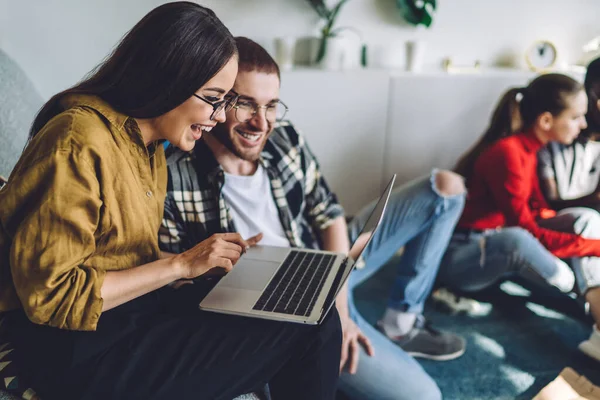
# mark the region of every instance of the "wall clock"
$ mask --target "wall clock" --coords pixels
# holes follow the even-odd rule
[[[536,42],[527,50],[525,57],[527,64],[532,71],[539,72],[547,71],[554,67],[557,61],[558,54],[555,45],[548,41],[541,40]]]

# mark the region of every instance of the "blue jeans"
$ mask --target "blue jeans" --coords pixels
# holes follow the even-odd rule
[[[461,233],[454,233],[442,262],[438,277],[439,283],[450,288],[468,292],[475,292],[492,286],[508,279],[518,277],[538,288],[545,290],[551,287],[550,282],[558,276],[561,269],[568,270],[568,266],[549,252],[536,238],[527,231],[519,227],[509,227],[498,229],[492,229],[481,232]]]
[[[443,285],[464,291],[479,291],[508,279],[518,277],[532,285],[531,289],[536,289],[544,291],[556,288],[568,293],[571,279],[565,271],[573,274],[580,293],[584,294],[590,288],[600,286],[600,257],[586,257],[572,264],[572,273],[566,263],[553,255],[534,237],[527,231],[517,226],[499,229],[470,233],[455,233],[450,242],[439,272],[439,282]],[[561,211],[555,217],[538,221],[540,226],[558,231],[573,233],[589,238],[600,238],[600,214],[594,210],[583,208],[569,208]]]
[[[425,299],[429,295],[436,277],[442,256],[464,205],[464,195],[442,196],[435,187],[435,170],[431,176],[412,181],[398,188],[392,193],[381,226],[362,255],[366,264],[364,268],[353,271],[349,279],[349,307],[351,317],[370,341],[376,354],[370,358],[362,348],[356,375],[345,372],[340,377],[340,388],[352,399],[378,399],[432,400],[441,398],[440,390],[432,379],[413,358],[383,335],[364,319],[357,310],[352,290],[369,278],[388,262],[403,245],[405,250],[397,266],[397,274],[388,305],[399,310],[416,313],[422,312]],[[372,203],[360,212],[349,225],[349,235],[352,242],[359,234],[361,228],[376,203]]]

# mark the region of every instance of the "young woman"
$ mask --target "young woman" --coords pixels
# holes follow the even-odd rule
[[[568,207],[586,207],[600,210],[600,144],[598,140],[600,133],[600,57],[589,64],[584,84],[588,98],[588,110],[586,115],[588,126],[572,144],[566,145],[556,142],[551,142],[538,153],[539,173],[542,190],[553,209],[564,209]]]
[[[225,399],[269,385],[274,399],[333,399],[340,361],[341,329],[335,310],[321,326],[312,327],[200,312],[197,307],[207,288],[205,284],[185,285],[176,291],[167,285],[176,280],[198,277],[218,267],[230,270],[250,242],[235,234],[216,234],[180,255],[160,259],[157,237],[167,188],[165,159],[161,142],[167,140],[184,150],[191,150],[197,140],[218,122],[225,122],[224,110],[234,105],[235,98],[227,97],[237,73],[237,51],[231,34],[210,10],[190,2],[166,3],[149,13],[127,34],[110,57],[80,84],[53,97],[38,114],[31,129],[31,140],[0,195],[0,311],[7,312],[21,370],[43,399]]]
[[[491,124],[484,136],[458,163],[457,171],[466,177],[469,193],[464,211],[444,258],[443,267],[440,272],[440,281],[451,288],[467,291],[477,291],[510,277],[518,276],[534,285],[555,287],[564,292],[572,291],[576,278],[579,293],[590,303],[593,318],[600,322],[600,266],[596,257],[600,256],[600,240],[586,237],[600,220],[596,212],[582,213],[575,218],[566,218],[549,208],[541,193],[537,173],[537,152],[548,142],[572,143],[586,126],[587,96],[581,85],[570,77],[559,74],[547,74],[534,79],[527,87],[510,90],[504,95],[494,113]],[[592,262],[574,263],[575,274],[561,258],[588,256]],[[600,342],[595,346],[582,345],[582,350],[600,360]],[[593,336],[599,334],[595,325]]]

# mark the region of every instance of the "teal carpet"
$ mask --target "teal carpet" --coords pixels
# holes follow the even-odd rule
[[[600,364],[589,359],[577,350],[578,343],[588,338],[593,323],[583,314],[581,306],[569,298],[533,297],[528,291],[513,283],[507,282],[498,287],[476,296],[482,306],[478,312],[468,315],[451,315],[430,303],[426,307],[425,316],[438,328],[458,333],[467,339],[467,351],[461,358],[448,362],[421,361],[424,368],[437,382],[446,400],[532,399],[541,389],[556,377],[565,366],[569,366],[596,384],[600,384]],[[387,294],[394,277],[394,269],[389,265],[356,290],[358,308],[368,321],[374,323],[384,311]]]

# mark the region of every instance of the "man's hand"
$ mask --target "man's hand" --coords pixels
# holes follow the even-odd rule
[[[349,316],[341,317],[341,321],[343,334],[343,339],[340,366],[340,374],[347,364],[347,371],[351,374],[355,374],[358,369],[360,346],[364,348],[366,353],[370,356],[374,356],[374,350],[369,340]]]
[[[257,245],[263,237],[263,233],[259,233],[247,239],[246,240],[247,243],[249,247],[252,247]]]

